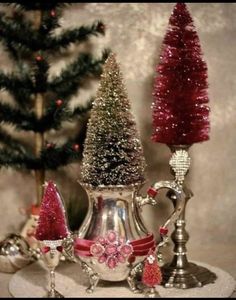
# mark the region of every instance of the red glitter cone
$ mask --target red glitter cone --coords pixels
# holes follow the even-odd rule
[[[158,265],[157,259],[155,254],[153,250],[150,250],[147,258],[146,258],[143,270],[142,279],[142,283],[148,287],[155,287],[156,285],[160,285],[162,280],[162,276],[160,268]]]
[[[49,181],[45,188],[44,194],[41,205],[40,209],[38,225],[36,229],[36,239],[41,241],[46,240],[59,240],[67,237],[69,232],[66,220],[65,211],[60,195],[57,189],[55,184],[51,181]]]
[[[205,62],[202,58],[202,55],[199,38],[195,29],[192,18],[184,2],[176,4],[169,20],[169,26],[163,42],[159,65],[157,67],[158,76],[155,78],[153,95],[154,99],[152,107],[153,111],[153,130],[152,141],[173,145],[190,145],[197,142],[205,141],[209,139],[209,107],[206,105],[209,101],[207,90],[208,85],[207,80],[207,67]]]

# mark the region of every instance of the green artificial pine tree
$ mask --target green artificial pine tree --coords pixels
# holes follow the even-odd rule
[[[56,170],[61,167],[81,159],[86,131],[89,112],[92,106],[92,98],[82,102],[88,104],[73,103],[73,110],[71,103],[72,98],[84,84],[93,79],[98,79],[102,71],[102,67],[108,55],[108,51],[104,50],[98,58],[94,57],[89,51],[83,50],[78,51],[77,56],[61,70],[60,75],[53,75],[50,71],[56,60],[68,57],[72,45],[78,45],[88,40],[93,36],[100,36],[105,34],[105,26],[101,21],[97,21],[93,24],[69,29],[60,28],[60,19],[65,8],[71,4],[47,1],[42,2],[8,3],[6,10],[0,12],[0,40],[13,63],[13,68],[11,72],[0,72],[0,89],[9,93],[11,99],[8,103],[4,96],[0,100],[0,167],[14,168],[20,171],[27,170],[35,176],[36,184],[36,194],[32,193],[32,201],[31,214],[20,233],[21,238],[25,239],[32,249],[37,249],[38,245],[34,235],[38,216],[40,203],[42,198],[46,172],[50,170]],[[0,263],[0,270],[13,273],[17,268],[8,259],[9,252],[5,251],[6,259],[1,258],[4,263]],[[0,246],[0,255],[2,249],[13,245],[15,238],[10,234]],[[71,123],[70,129],[75,128],[76,136],[70,132],[70,136],[64,134],[66,121]],[[49,140],[53,135],[53,141]]]
[[[131,108],[127,93],[122,80],[122,75],[115,58],[115,54],[110,54],[105,64],[100,84],[91,112],[91,116],[89,120],[84,148],[82,164],[82,181],[95,187],[103,185],[107,186],[112,185],[129,185],[143,182],[144,178],[144,172],[145,162],[141,145],[133,115],[131,113]]]
[[[3,125],[0,129],[0,166],[15,168],[19,170],[26,169],[35,173],[37,192],[37,207],[42,198],[46,170],[55,170],[81,158],[86,129],[87,113],[90,109],[92,100],[88,98],[87,105],[82,106],[78,103],[72,110],[70,106],[70,100],[86,80],[98,77],[102,70],[102,66],[107,56],[107,51],[104,51],[100,58],[94,58],[89,52],[80,52],[75,60],[67,65],[58,76],[49,77],[50,69],[54,57],[66,52],[70,45],[84,42],[92,36],[104,35],[106,27],[99,20],[90,26],[82,26],[75,28],[62,30],[58,35],[59,21],[66,3],[45,2],[14,3],[8,4],[12,12],[12,16],[3,12],[0,13],[0,39],[10,56],[14,61],[14,69],[8,73],[0,72],[0,88],[8,92],[12,97],[14,104],[9,104],[5,101],[0,100],[0,120],[2,125],[11,124],[15,130],[14,137]],[[81,131],[73,138],[68,139],[64,144],[47,142],[47,134],[53,131],[59,137],[65,121],[74,121],[76,125],[80,122]],[[34,145],[28,145],[19,138],[15,137],[16,132],[35,135]]]

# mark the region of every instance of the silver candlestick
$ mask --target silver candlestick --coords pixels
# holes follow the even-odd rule
[[[192,191],[184,184],[185,177],[189,171],[190,165],[190,158],[188,154],[189,146],[180,145],[178,146],[170,146],[172,154],[170,161],[171,170],[175,177],[175,181],[178,186],[182,187],[185,197],[184,206],[175,224],[175,229],[171,236],[174,243],[174,256],[171,263],[167,264],[162,267],[163,279],[163,283],[165,287],[174,287],[183,289],[202,286],[210,283],[214,283],[217,277],[214,273],[205,268],[189,262],[187,258],[187,251],[186,244],[189,239],[189,235],[185,228],[186,223],[185,216],[186,205],[193,195]],[[176,195],[170,190],[167,194],[168,198],[173,202],[174,208],[176,205]]]

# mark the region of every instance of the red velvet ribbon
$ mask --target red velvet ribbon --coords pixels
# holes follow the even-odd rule
[[[147,237],[136,240],[131,241],[130,244],[133,248],[133,252],[132,255],[135,256],[142,256],[147,255],[150,249],[154,249],[155,247],[155,242],[153,234],[149,234]],[[75,253],[78,256],[93,256],[90,252],[90,247],[97,241],[78,238],[75,241],[74,245]]]

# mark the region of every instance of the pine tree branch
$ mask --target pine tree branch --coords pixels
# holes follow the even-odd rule
[[[77,43],[82,42],[88,39],[92,35],[96,36],[99,34],[104,34],[104,24],[100,21],[96,22],[90,26],[82,26],[78,28],[70,29],[64,31],[61,35],[55,37],[48,35],[48,28],[44,27],[50,24],[46,23],[42,23],[39,31],[34,30],[31,22],[18,18],[17,22],[8,18],[4,17],[4,14],[0,13],[0,27],[1,39],[4,40],[5,44],[17,45],[23,47],[24,51],[28,50],[28,52],[46,51],[47,50],[51,52],[53,51],[57,51],[61,48],[66,48],[72,43]],[[56,23],[54,24],[51,22],[55,27]],[[57,19],[56,16],[53,20]]]
[[[19,130],[31,131],[41,133],[43,133],[51,129],[57,129],[61,128],[62,122],[68,118],[72,118],[72,113],[64,108],[57,108],[55,104],[51,106],[43,116],[42,118],[38,119],[34,112],[29,113],[25,114],[21,110],[14,108],[7,104],[0,103],[0,121],[15,126]]]
[[[75,117],[76,117],[86,114],[90,109],[91,111],[93,100],[92,98],[87,104],[87,105],[83,107],[79,106],[75,107],[72,113],[71,114],[71,119]]]
[[[78,106],[72,111],[66,108],[66,104],[62,104],[62,106],[58,107],[54,104],[51,106],[40,120],[38,120],[38,126],[34,129],[41,130],[44,132],[52,129],[56,130],[60,129],[62,127],[62,123],[65,121],[71,122],[76,118],[84,116],[91,108],[92,107],[92,103],[93,102],[89,101],[86,106],[80,107],[82,106]]]
[[[40,131],[38,132],[42,132],[42,133],[52,129],[57,130],[61,128],[62,124],[63,121],[67,120],[67,119],[71,113],[67,108],[62,106],[60,107],[58,107],[54,104],[48,108],[46,113],[44,114],[42,118],[38,120],[38,125],[36,129]]]
[[[32,88],[30,89],[26,89],[22,87],[20,88],[16,88],[13,90],[9,91],[13,97],[13,99],[18,105],[18,107],[21,107],[25,112],[29,111],[33,108],[33,104],[31,96],[35,91],[35,88],[33,91],[33,85]],[[23,60],[20,58],[16,58],[16,70],[14,76],[14,77],[19,78],[25,78],[30,79],[32,86],[34,82],[29,78],[29,74],[31,74],[32,70],[32,68],[25,64]],[[8,76],[7,73],[6,76]]]
[[[103,34],[104,36],[104,32],[100,29],[105,25],[100,21],[96,22],[90,26],[82,26],[78,28],[70,29],[64,31],[60,36],[52,37],[48,38],[46,42],[44,47],[48,50],[53,51],[57,50],[61,48],[66,48],[71,45],[69,44],[82,42],[87,40],[92,36],[98,36],[98,34]]]
[[[24,77],[21,73],[21,78],[13,74],[7,74],[0,72],[0,89],[5,89],[11,93],[15,93],[19,90],[26,95],[30,95],[34,90],[34,85],[32,81],[28,75],[24,74]]]
[[[67,109],[66,103],[59,107],[54,103],[49,107],[44,115],[40,119],[36,118],[36,114],[32,112],[27,114],[22,112],[22,110],[17,109],[7,104],[0,103],[0,121],[14,126],[19,130],[31,131],[36,132],[43,133],[52,129],[57,130],[61,128],[64,121],[72,122],[76,118],[80,117],[86,114],[90,110],[92,105],[91,101],[89,101],[86,106],[80,107],[82,106],[78,106],[72,111]],[[1,141],[1,135],[0,138]]]
[[[8,38],[0,37],[2,42],[6,49],[6,51],[8,51],[11,56],[12,59],[18,62],[20,58],[24,56],[29,57],[30,54],[28,48],[23,47],[23,46],[18,43],[14,43],[14,41]],[[26,21],[24,23],[24,16],[22,12],[18,10],[15,10],[14,13],[14,21],[18,24],[24,24],[27,28],[32,25]],[[3,17],[3,15],[0,16]]]
[[[0,167],[9,167],[17,169],[22,170],[22,168],[30,170],[34,170],[40,168],[40,164],[38,159],[36,159],[30,155],[28,154],[18,153],[5,147],[0,149]]]
[[[19,53],[16,49],[16,46],[15,48],[13,43],[10,42],[12,41],[3,41],[3,45],[4,45],[6,49],[9,53],[10,54],[12,59],[16,61],[17,61],[19,57]]]
[[[18,21],[12,20],[6,17],[5,17],[3,13],[0,13],[0,27],[1,39],[5,39],[6,41],[10,41],[18,44],[35,52],[37,48],[40,43],[40,40],[38,40],[38,36],[36,31],[32,29],[32,23],[23,19],[18,19]]]
[[[37,158],[28,153],[18,153],[14,151],[10,150],[5,147],[0,149],[0,167],[11,167],[17,169],[22,169],[22,168],[30,170],[55,170],[62,166],[65,166],[74,161],[82,158],[81,151],[75,150],[74,147],[74,142],[70,141],[58,147],[46,148],[42,150],[40,158]]]
[[[78,90],[78,86],[84,78],[86,76],[99,76],[102,71],[102,66],[108,56],[109,50],[105,50],[102,55],[101,59],[94,59],[91,54],[80,54],[78,58],[74,62],[70,64],[62,71],[60,75],[52,79],[48,86],[50,90],[58,95],[58,97],[65,99],[72,95]]]
[[[31,30],[33,26],[32,22],[28,19],[25,18],[21,11],[17,10],[15,10],[14,13],[14,17],[10,17],[5,14],[4,12],[0,12],[0,21],[1,26],[4,31],[8,29],[9,27],[9,30],[14,30],[18,29],[24,31],[24,32],[28,32],[28,30]]]
[[[85,128],[82,127],[81,132],[78,136],[61,145],[61,146],[45,148],[42,151],[40,157],[36,157],[25,150],[23,151],[16,149],[13,152],[13,148],[9,149],[5,147],[0,148],[0,167],[10,167],[22,170],[22,168],[29,170],[55,170],[62,166],[65,166],[70,163],[77,160],[81,160],[82,156],[82,152],[83,146],[81,143],[85,136]],[[74,147],[75,144],[79,144],[80,148],[79,150]]]
[[[32,104],[30,101],[30,94],[31,94],[29,90],[25,90],[22,88],[23,89],[19,89],[12,91],[11,92],[12,95],[14,100],[18,105],[20,107],[26,111],[26,112],[30,110],[31,110]]]
[[[3,144],[9,148],[13,151],[15,151],[19,153],[25,153],[26,151],[24,147],[20,141],[15,138],[14,138],[4,130],[1,127],[0,132],[0,140],[1,144]]]
[[[0,103],[0,122],[2,122],[16,126],[18,129],[25,130],[33,130],[35,126],[36,128],[37,120],[35,115],[33,112],[29,113],[24,113],[20,110],[13,107],[5,103]]]
[[[61,17],[61,10],[57,9],[55,12],[55,10],[49,11],[43,11],[42,18],[42,23],[39,29],[39,33],[44,36],[48,35],[54,30],[59,27],[60,27],[59,20],[60,15]]]
[[[4,73],[0,72],[0,89],[4,89],[10,93],[13,97],[13,98],[16,103],[27,111],[31,109],[30,100],[29,102],[30,97],[35,91],[34,83],[33,82],[29,76],[29,74],[25,70],[19,69],[19,73],[21,77],[12,73]]]
[[[31,55],[32,57],[32,51],[28,48],[21,44],[13,41],[13,40],[6,39],[2,36],[0,36],[0,39],[3,45],[6,49],[6,51],[9,51],[11,55],[11,56],[14,60],[23,59],[28,59]],[[17,57],[16,55],[17,53]]]
[[[42,29],[38,31],[34,29],[32,23],[23,19],[19,19],[17,22],[4,16],[1,12],[0,17],[0,27],[1,39],[6,42],[4,44],[10,43],[14,46],[18,45],[18,48],[23,48],[24,50],[32,53],[41,50],[46,50],[48,41],[50,41],[50,36],[46,38],[42,31]]]
[[[7,17],[2,13],[0,15],[1,16],[0,20],[2,27],[2,33],[0,37],[1,40],[6,49],[10,53],[12,58],[18,62],[19,60],[23,58],[27,58],[28,59],[31,55],[32,57],[32,50],[23,43],[19,42],[19,34],[25,33],[25,35],[32,36],[34,35],[34,31],[31,30],[31,29],[33,25],[30,21],[25,19],[23,14],[21,10],[17,9],[14,12],[14,20]],[[55,24],[55,17],[51,22],[53,21]],[[15,36],[17,36],[15,41],[14,38]],[[17,27],[17,32],[15,32],[15,31]]]
[[[44,169],[49,170],[55,170],[62,166],[66,166],[67,165],[73,161],[81,159],[81,152],[73,148],[74,143],[71,141],[69,141],[61,146],[44,149],[41,153],[41,155],[40,159]]]

